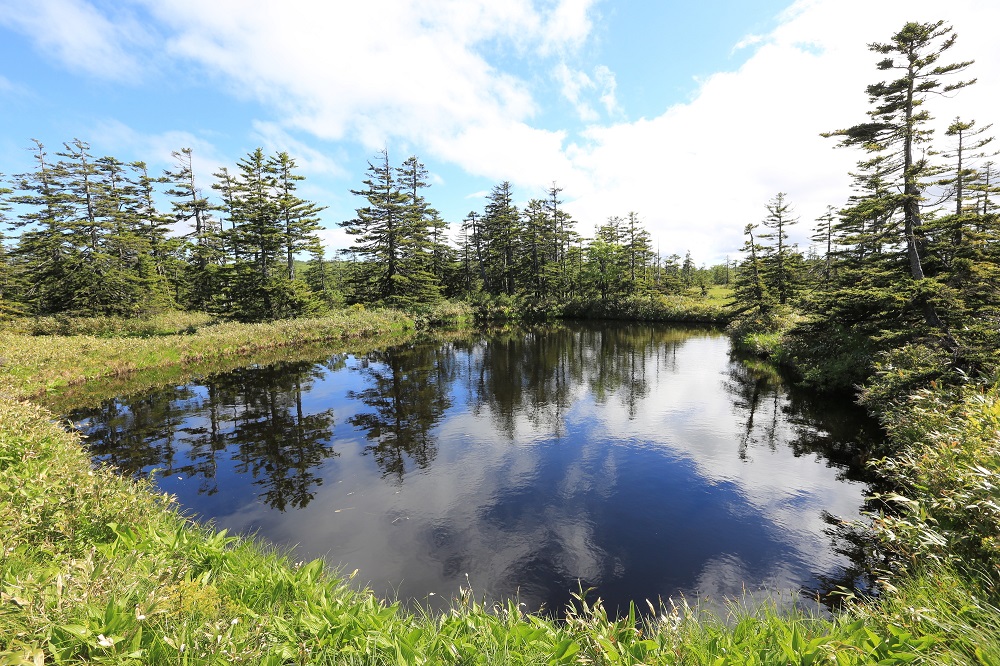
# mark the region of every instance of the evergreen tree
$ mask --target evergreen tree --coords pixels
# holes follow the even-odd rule
[[[743,314],[749,312],[757,316],[767,316],[774,307],[774,300],[768,288],[764,278],[765,272],[763,257],[764,246],[758,243],[754,236],[754,230],[759,226],[754,224],[747,224],[745,230],[746,240],[741,250],[745,255],[744,260],[737,271],[733,286],[733,304],[737,309],[737,314]]]
[[[681,279],[684,287],[689,287],[692,285],[694,278],[694,272],[696,267],[691,254],[690,250],[687,250],[680,269]]]
[[[891,194],[885,203],[902,216],[902,235],[910,280],[921,283],[926,278],[923,263],[926,242],[922,228],[921,201],[928,179],[937,174],[926,153],[918,156],[915,149],[929,140],[932,130],[926,126],[931,117],[928,110],[922,107],[930,95],[953,92],[975,82],[971,80],[942,84],[940,77],[956,74],[968,67],[972,61],[940,65],[937,61],[955,44],[956,36],[942,21],[932,23],[908,23],[887,42],[869,45],[871,50],[886,57],[878,63],[879,71],[897,71],[899,78],[869,85],[867,91],[873,107],[868,113],[870,121],[824,135],[841,137],[841,146],[859,146],[867,151],[886,156],[886,171],[898,193]],[[914,286],[911,290],[915,304],[919,307],[928,326],[939,331],[945,331],[945,325],[940,316],[928,285]]]
[[[420,229],[414,212],[412,190],[408,193],[401,190],[389,161],[387,151],[382,151],[375,162],[369,162],[368,177],[363,183],[367,189],[351,191],[354,195],[366,197],[368,205],[357,210],[357,218],[340,223],[355,240],[349,251],[362,260],[357,272],[352,278],[353,299],[357,301],[378,302],[396,306],[406,306],[436,300],[440,293],[433,276],[427,269],[428,264],[426,227]]]
[[[342,297],[340,292],[339,267],[325,259],[324,251],[321,246],[314,251],[306,268],[304,278],[311,292],[317,299],[321,309],[328,310],[338,307],[342,304]]]
[[[485,269],[484,248],[485,242],[480,221],[481,215],[475,211],[470,211],[463,222],[462,227],[464,242],[462,248],[462,256],[464,279],[468,294],[472,294],[482,289],[489,291],[487,284],[487,277]]]
[[[624,242],[627,232],[624,226],[624,219],[618,216],[611,216],[605,224],[597,228],[596,236],[587,247],[586,283],[589,288],[597,293],[602,301],[621,296],[629,291],[629,257]]]
[[[295,217],[311,207],[291,195],[290,184],[281,184],[281,159],[268,159],[259,147],[237,162],[238,178],[232,215],[236,223],[232,244],[240,248],[241,257],[233,263],[234,271],[230,293],[234,315],[243,320],[277,319],[298,316],[310,310],[312,305],[307,286],[290,278],[287,261],[289,247],[319,247],[308,232],[313,223]],[[294,165],[285,160],[284,165],[290,170],[283,175],[287,178]]]
[[[628,256],[630,290],[634,293],[647,286],[648,278],[646,271],[652,253],[650,235],[643,227],[636,212],[630,211],[627,215],[626,220],[628,239],[626,247]]]
[[[506,180],[491,189],[485,213],[480,221],[483,240],[484,265],[486,276],[485,285],[488,292],[494,295],[504,294],[510,296],[515,294],[519,286],[516,281],[516,259],[518,252],[518,240],[520,236],[520,214],[513,202],[512,185]]]
[[[573,282],[570,276],[572,263],[569,259],[570,249],[581,240],[573,229],[575,222],[569,214],[559,206],[564,202],[558,196],[564,190],[553,183],[547,192],[546,205],[550,219],[551,228],[549,236],[551,240],[551,246],[549,262],[554,265],[554,278],[550,279],[554,292],[559,296],[565,298],[573,289]]]
[[[816,220],[817,224],[810,239],[818,245],[822,264],[822,278],[819,286],[825,289],[830,288],[833,274],[834,248],[834,222],[836,218],[834,214],[835,206],[827,206],[826,212]]]
[[[18,289],[16,283],[14,268],[10,261],[5,243],[3,231],[11,221],[7,216],[12,210],[7,198],[14,192],[9,187],[0,186],[0,318],[13,315],[21,314],[22,310],[18,305]],[[0,181],[4,178],[0,173]]]
[[[33,172],[15,176],[18,192],[10,199],[23,208],[12,226],[20,231],[18,241],[13,253],[24,285],[23,300],[34,314],[50,314],[72,309],[77,302],[67,277],[70,272],[68,254],[71,245],[68,240],[72,209],[61,189],[60,181],[63,177],[61,167],[50,162],[41,141],[33,140],[36,166]]]
[[[197,183],[193,166],[193,152],[190,147],[171,152],[176,164],[175,170],[165,170],[165,177],[171,186],[165,193],[175,199],[172,203],[176,222],[187,225],[191,230],[187,235],[190,261],[186,278],[185,304],[190,307],[209,310],[217,309],[220,305],[219,298],[225,291],[223,272],[219,268],[223,261],[220,230],[210,216],[212,206]]]
[[[519,281],[537,298],[545,298],[551,294],[551,285],[559,280],[558,264],[553,261],[553,236],[546,202],[539,199],[531,199],[523,211],[522,232],[521,243],[524,250],[520,253],[519,272],[522,277]]]
[[[315,254],[322,251],[317,233],[320,228],[318,214],[327,208],[300,198],[294,193],[298,183],[305,177],[294,172],[297,167],[294,159],[286,152],[279,152],[270,161],[270,165],[275,174],[278,200],[278,215],[284,228],[284,247],[288,280],[295,280],[294,259],[295,253],[306,253]]]
[[[133,213],[135,217],[136,233],[145,239],[148,256],[140,256],[139,261],[145,266],[139,270],[152,283],[158,283],[153,288],[159,293],[162,286],[164,296],[169,295],[169,307],[176,307],[180,300],[183,283],[184,261],[181,255],[182,247],[182,240],[170,234],[173,218],[159,210],[155,202],[156,186],[167,182],[163,177],[155,178],[150,176],[146,162],[136,161],[128,165],[132,168],[136,194],[136,207]]]
[[[785,193],[778,193],[767,205],[768,214],[762,223],[769,231],[759,236],[763,239],[772,239],[772,244],[765,251],[765,258],[764,262],[766,279],[773,292],[777,297],[780,305],[786,304],[795,291],[795,270],[797,253],[788,246],[788,227],[796,223],[799,219],[792,217],[792,207],[785,199]]]

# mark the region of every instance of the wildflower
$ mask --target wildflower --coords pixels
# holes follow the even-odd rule
[[[97,642],[99,646],[106,648],[113,647],[114,643],[115,642],[113,638],[109,638],[103,635],[104,634],[99,634],[97,638]]]

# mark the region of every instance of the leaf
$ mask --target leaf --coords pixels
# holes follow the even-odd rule
[[[572,658],[580,649],[580,645],[571,639],[564,639],[557,644],[552,657],[549,661],[549,664],[568,663]]]

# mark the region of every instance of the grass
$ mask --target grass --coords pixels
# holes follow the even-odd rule
[[[563,305],[561,316],[568,318],[599,319],[668,322],[690,322],[714,324],[724,324],[728,317],[728,309],[724,296],[724,288],[715,287],[702,297],[700,290],[690,290],[686,293],[666,295],[658,294],[610,299],[606,301],[596,300],[575,300]]]
[[[327,343],[361,339],[414,329],[413,320],[401,313],[389,310],[370,311],[349,309],[323,318],[290,320],[258,324],[223,323],[204,325],[191,334],[175,334],[151,337],[97,337],[89,335],[63,336],[58,335],[30,336],[9,332],[0,332],[0,398],[35,397],[94,380],[125,377],[146,371],[161,371],[165,368],[193,366],[208,361],[223,359],[244,359],[267,350],[299,347],[312,343]]]
[[[152,316],[140,318],[129,318],[105,316],[95,317],[50,316],[40,317],[20,317],[0,320],[0,330],[7,332],[28,335],[89,335],[97,337],[146,337],[187,333],[192,333],[199,328],[215,322],[215,318],[205,313],[170,311]]]

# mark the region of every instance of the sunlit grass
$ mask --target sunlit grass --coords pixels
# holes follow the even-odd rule
[[[176,334],[151,337],[111,337],[46,335],[32,336],[8,332],[0,332],[0,396],[17,397],[33,397],[92,380],[128,376],[143,370],[190,365],[221,358],[244,358],[264,350],[297,347],[308,344],[367,338],[413,328],[413,321],[406,315],[392,310],[346,310],[321,318],[291,320],[257,324],[221,323],[201,326],[192,334]]]

